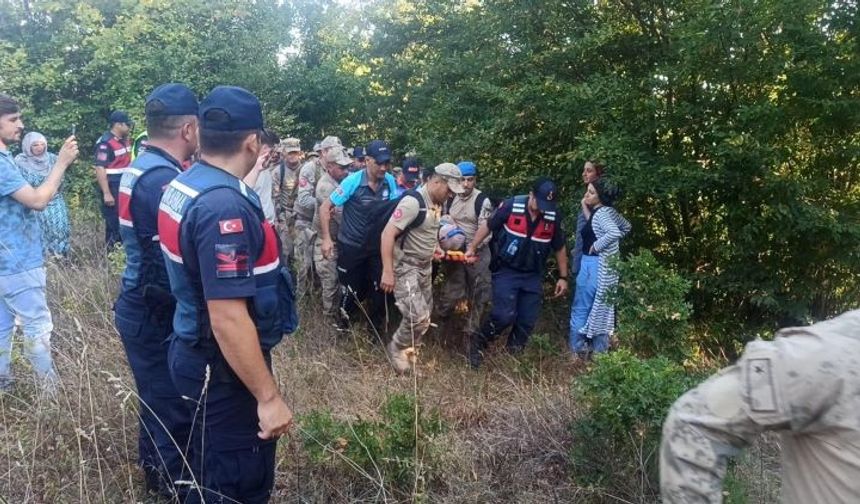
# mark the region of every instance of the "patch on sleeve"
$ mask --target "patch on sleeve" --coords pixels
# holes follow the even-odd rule
[[[98,161],[106,161],[107,159],[107,152],[101,151],[99,151],[96,157]]]
[[[217,278],[237,278],[250,276],[249,264],[247,251],[244,245],[236,244],[215,244],[216,266],[216,274]]]
[[[303,188],[308,186],[309,184],[308,180],[304,177],[300,177],[299,184],[299,186]]]
[[[402,217],[403,213],[401,208],[396,208],[393,213],[392,216],[394,220],[400,220]]]
[[[243,232],[243,223],[241,218],[232,219],[224,220],[219,221],[219,230],[221,235],[239,233]]]
[[[770,359],[764,358],[746,360],[746,370],[749,404],[752,411],[761,412],[777,412],[777,400],[773,377],[772,363]]]

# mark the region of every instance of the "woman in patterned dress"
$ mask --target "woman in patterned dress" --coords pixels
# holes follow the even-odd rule
[[[68,211],[62,192],[62,185],[54,197],[43,211],[38,213],[38,219],[42,233],[43,251],[47,256],[62,257],[68,257],[70,242],[70,227]],[[47,151],[47,141],[44,135],[36,132],[29,132],[22,141],[22,153],[16,156],[15,160],[25,179],[34,187],[41,185],[54,166],[57,156]]]
[[[600,179],[589,184],[584,200],[583,208],[586,212],[587,226],[593,234],[593,240],[584,254],[598,257],[597,272],[597,286],[595,296],[588,312],[586,324],[577,334],[571,334],[571,348],[579,357],[589,357],[591,352],[605,352],[609,346],[610,335],[614,332],[615,320],[615,307],[606,301],[606,295],[618,284],[618,276],[615,270],[610,266],[611,260],[619,254],[619,242],[631,229],[631,224],[613,208],[618,192],[606,183],[606,179]]]

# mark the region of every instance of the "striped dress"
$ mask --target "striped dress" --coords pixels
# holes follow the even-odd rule
[[[612,290],[618,284],[618,276],[616,271],[609,266],[610,260],[619,254],[619,242],[631,229],[631,224],[612,207],[604,206],[596,209],[592,217],[592,226],[596,239],[593,246],[594,250],[599,254],[597,288],[593,305],[590,311],[584,331],[589,339],[597,335],[610,335],[614,332],[615,324],[615,311],[614,306],[605,302],[606,293]]]

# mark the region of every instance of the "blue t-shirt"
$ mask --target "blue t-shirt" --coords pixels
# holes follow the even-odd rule
[[[20,273],[43,266],[43,256],[41,240],[41,232],[35,211],[26,207],[13,198],[12,194],[27,185],[10,153],[5,150],[0,150],[0,217],[0,276],[5,276]]]
[[[362,244],[370,224],[369,220],[375,215],[370,210],[374,202],[397,199],[397,186],[395,178],[390,173],[385,173],[385,183],[379,184],[375,192],[367,183],[366,169],[351,174],[344,179],[336,190],[331,193],[330,198],[331,203],[336,206],[344,206],[343,214],[338,236],[338,241],[354,246],[358,246]]]

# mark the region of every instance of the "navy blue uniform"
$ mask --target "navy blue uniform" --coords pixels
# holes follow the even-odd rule
[[[98,196],[101,203],[101,210],[105,223],[105,238],[107,247],[112,248],[122,240],[119,231],[119,226],[117,206],[119,195],[119,187],[122,175],[131,162],[131,155],[128,140],[116,137],[110,132],[106,132],[100,137],[95,146],[94,165],[105,169],[109,190],[115,201],[114,207],[105,205],[102,198],[102,193],[98,191]]]
[[[171,182],[162,198],[159,210],[159,236],[177,306],[169,352],[169,366],[172,379],[179,393],[192,399],[187,404],[196,418],[196,444],[202,455],[200,477],[206,502],[267,502],[273,486],[276,440],[258,439],[257,401],[232,370],[220,350],[212,332],[206,301],[222,299],[246,299],[249,313],[254,321],[264,357],[270,366],[270,350],[287,333],[295,329],[296,322],[289,274],[280,262],[280,246],[274,229],[264,217],[258,196],[242,182],[227,172],[204,162],[199,162]]]
[[[163,189],[181,172],[180,163],[163,150],[152,147],[129,167],[122,177],[117,204],[121,234],[126,255],[126,266],[122,279],[122,290],[114,306],[116,326],[124,346],[140,398],[139,462],[145,472],[149,486],[164,494],[173,493],[173,480],[188,479],[182,452],[187,445],[191,427],[191,417],[170,378],[167,362],[167,339],[170,334],[174,307],[163,257],[158,246],[157,213]],[[188,487],[179,487],[177,492],[181,495]]]
[[[473,350],[482,351],[486,345],[513,324],[507,345],[511,351],[516,352],[524,347],[539,315],[543,299],[542,286],[546,261],[551,254],[565,247],[565,237],[555,212],[545,212],[533,221],[527,209],[528,196],[517,196],[504,202],[488,221],[488,227],[494,234],[498,253],[493,266],[493,304],[490,316],[473,340]]]

